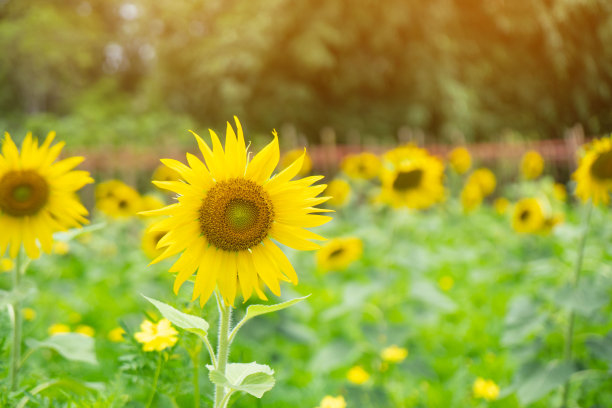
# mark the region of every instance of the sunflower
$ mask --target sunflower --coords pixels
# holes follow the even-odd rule
[[[567,190],[565,184],[559,183],[554,183],[553,188],[553,197],[558,201],[563,202],[567,201]]]
[[[100,211],[109,216],[114,218],[129,217],[134,216],[137,212],[141,210],[142,203],[142,199],[139,193],[133,188],[118,180],[108,180],[97,185],[95,193],[96,199],[96,206]]]
[[[450,167],[458,174],[464,174],[470,169],[472,162],[471,156],[469,152],[466,148],[462,147],[457,147],[452,150],[448,155],[448,159]]]
[[[367,152],[362,152],[364,153],[348,155],[341,163],[341,168],[344,173],[351,178],[356,179],[370,180],[378,176],[380,172],[382,165],[379,157],[374,154]]]
[[[612,134],[611,136],[595,140],[586,146],[586,150],[584,156],[580,159],[579,166],[572,176],[577,183],[575,193],[582,201],[587,201],[590,197],[595,205],[602,203],[606,205],[609,203],[609,194],[612,189]]]
[[[414,209],[425,209],[444,199],[445,193],[443,182],[444,167],[441,161],[435,157],[430,155],[426,150],[412,146],[405,146],[388,151],[385,157],[390,167],[383,170],[381,175],[382,185],[382,190],[379,200],[395,207],[406,207]]]
[[[362,256],[363,250],[363,243],[359,238],[353,237],[348,237],[346,238],[340,238],[332,239],[317,251],[316,258],[318,267],[323,270],[344,270],[353,262],[357,260]]]
[[[8,249],[10,257],[15,258],[23,244],[28,258],[35,259],[40,255],[38,243],[44,252],[51,253],[53,246],[53,232],[79,227],[88,222],[85,217],[88,213],[77,197],[76,191],[85,185],[93,182],[88,172],[72,170],[83,161],[83,157],[72,157],[56,161],[64,145],[63,141],[51,146],[56,133],[50,132],[43,143],[39,147],[38,140],[28,133],[23,141],[20,152],[8,133],[5,134],[0,157],[0,231],[0,255]]]
[[[154,170],[151,180],[158,181],[176,181],[180,178],[179,174],[175,171],[162,164]]]
[[[522,176],[527,180],[531,180],[535,179],[540,176],[543,170],[544,166],[544,161],[541,155],[536,151],[531,150],[525,153],[521,159],[520,168]]]
[[[199,297],[201,306],[205,304],[213,291],[217,287],[226,304],[233,305],[238,289],[246,302],[254,290],[260,298],[266,299],[260,287],[260,280],[276,295],[280,295],[279,280],[297,283],[298,277],[290,262],[273,240],[298,250],[316,250],[320,246],[312,241],[326,239],[305,229],[325,224],[332,218],[315,213],[331,211],[314,207],[326,201],[329,197],[317,197],[327,185],[311,185],[323,177],[318,175],[292,181],[300,170],[304,161],[304,154],[278,174],[271,176],[279,160],[279,148],[277,134],[273,131],[274,139],[250,161],[240,123],[236,117],[237,136],[228,122],[224,150],[217,135],[211,129],[212,149],[198,135],[194,134],[206,164],[192,154],[187,153],[188,166],[176,160],[162,158],[162,163],[175,170],[181,175],[181,181],[153,182],[158,186],[177,193],[177,202],[161,209],[146,212],[151,215],[166,215],[170,216],[153,224],[150,231],[167,231],[157,246],[165,251],[151,263],[182,253],[169,271],[177,273],[174,288],[175,294],[187,279],[196,274],[192,301]]]
[[[350,197],[351,192],[351,188],[349,184],[345,181],[340,179],[335,179],[330,182],[325,190],[325,194],[330,197],[327,203],[328,205],[336,207],[341,207],[345,205],[348,201]]]
[[[301,149],[294,149],[285,153],[282,158],[280,164],[280,168],[283,169],[287,168],[289,166],[303,155],[304,155],[303,163],[302,167],[296,176],[305,176],[309,174],[312,169],[312,159],[308,153]]]
[[[141,247],[144,253],[151,259],[155,259],[163,253],[163,249],[157,248],[157,245],[166,232],[162,231],[152,231],[149,229],[144,229],[141,240]]]
[[[539,200],[532,198],[526,198],[518,201],[515,206],[513,215],[512,224],[514,230],[519,233],[538,233],[542,231],[545,226],[546,218],[544,211]]]
[[[483,200],[483,194],[480,185],[473,181],[466,183],[462,190],[460,195],[460,199],[464,212],[467,213],[471,212],[476,209],[479,208]]]
[[[496,180],[495,176],[492,171],[486,168],[480,168],[472,172],[468,178],[467,183],[473,183],[477,184],[480,188],[483,196],[483,198],[488,196],[494,192],[496,185]]]

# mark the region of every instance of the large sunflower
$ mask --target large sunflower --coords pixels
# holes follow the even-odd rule
[[[404,146],[390,151],[384,156],[390,166],[384,169],[381,176],[382,184],[382,190],[380,200],[395,207],[400,207],[404,206],[415,209],[425,209],[444,199],[445,193],[443,182],[444,166],[439,159],[429,154],[426,150],[412,146]]]
[[[587,201],[590,197],[595,205],[602,203],[607,205],[609,202],[609,195],[612,190],[612,136],[595,140],[587,147],[584,155],[581,159],[578,168],[571,177],[577,182],[575,193],[581,200]]]
[[[169,270],[177,273],[174,288],[175,293],[196,272],[192,301],[199,297],[203,306],[217,286],[226,303],[232,305],[239,289],[246,301],[254,290],[261,299],[266,298],[260,288],[261,281],[277,295],[281,294],[279,280],[297,283],[298,277],[290,262],[273,240],[298,250],[315,250],[320,246],[312,241],[326,239],[303,228],[320,226],[332,218],[314,213],[330,211],[314,207],[326,201],[328,197],[316,197],[325,189],[325,185],[312,186],[322,175],[292,180],[302,168],[304,154],[278,174],[271,176],[279,160],[279,147],[276,132],[273,141],[250,160],[240,123],[236,117],[237,136],[228,122],[224,150],[217,135],[211,130],[212,148],[194,133],[206,164],[192,154],[187,153],[188,166],[176,160],[162,158],[162,163],[178,172],[181,177],[181,181],[155,181],[155,185],[178,193],[177,202],[162,209],[146,212],[153,215],[170,215],[151,227],[151,231],[167,231],[157,246],[165,250],[153,263],[179,253],[180,257]]]
[[[85,217],[88,213],[75,194],[83,186],[93,181],[88,172],[71,170],[83,161],[83,157],[72,157],[56,161],[64,145],[63,141],[51,146],[56,133],[50,132],[42,145],[38,146],[38,140],[28,133],[22,144],[20,152],[8,133],[5,134],[0,157],[0,236],[0,254],[5,252],[8,246],[10,256],[15,258],[22,245],[25,249],[27,256],[33,260],[40,256],[39,244],[45,253],[51,253],[53,246],[52,233],[74,227],[78,227],[88,222]]]

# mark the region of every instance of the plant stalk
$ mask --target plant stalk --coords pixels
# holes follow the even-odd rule
[[[590,200],[586,207],[586,213],[583,219],[582,226],[582,233],[579,244],[576,261],[574,267],[571,284],[572,288],[576,288],[579,282],[581,273],[585,247],[587,237],[593,208],[593,204]],[[575,321],[576,317],[575,312],[572,308],[570,312],[568,325],[566,331],[564,349],[564,360],[567,362],[571,362],[573,355],[573,342]],[[568,380],[564,385],[562,393],[562,397],[561,408],[567,408],[569,399],[570,381]]]
[[[195,351],[192,353],[193,375],[194,399],[194,408],[200,408],[200,395],[199,378],[199,374],[200,354],[201,346],[197,346]]]
[[[12,275],[12,286],[15,298],[11,304],[12,314],[13,333],[12,342],[12,348],[10,358],[10,387],[11,391],[15,391],[18,387],[19,381],[19,371],[21,363],[21,346],[22,324],[22,316],[21,305],[17,295],[18,288],[21,280],[21,250],[15,259],[15,263]]]
[[[162,353],[160,350],[158,357],[158,362],[154,377],[152,388],[152,390],[148,401],[146,407],[147,408],[151,407],[153,401],[156,393],[159,376],[161,371],[162,361]]]
[[[219,317],[220,321],[219,326],[219,335],[217,359],[217,364],[216,369],[220,371],[225,376],[229,352],[229,333],[232,309],[230,305],[225,305],[221,296],[219,294],[217,298],[219,310]],[[215,408],[222,408],[224,403],[225,391],[225,386],[215,386]]]

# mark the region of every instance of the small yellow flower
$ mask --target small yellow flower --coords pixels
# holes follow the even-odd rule
[[[67,242],[63,241],[56,241],[53,247],[53,252],[58,255],[63,255],[67,254],[70,250],[70,246]]]
[[[339,271],[348,268],[352,262],[356,261],[362,256],[363,250],[363,243],[359,238],[353,237],[349,237],[345,238],[338,238],[330,240],[319,249],[316,254],[317,265],[321,269],[326,271],[333,270]]]
[[[399,363],[406,359],[408,355],[408,351],[406,348],[400,347],[396,345],[392,345],[382,350],[381,355],[382,359],[387,362],[394,363]]]
[[[117,327],[109,331],[108,335],[108,339],[111,341],[116,342],[120,342],[124,340],[124,338],[125,330],[121,327]]]
[[[363,367],[358,365],[353,367],[348,371],[347,376],[348,381],[354,384],[359,385],[363,384],[369,380],[370,375]]]
[[[454,280],[451,276],[447,275],[445,275],[440,278],[438,282],[440,289],[444,291],[448,291],[452,289],[454,285]]]
[[[470,182],[468,181],[462,190],[460,195],[460,199],[464,212],[467,213],[471,212],[480,207],[484,197],[481,189],[479,184],[475,182]]]
[[[135,333],[134,337],[138,342],[143,344],[143,350],[146,351],[154,351],[152,350],[161,351],[172,346],[178,341],[178,333],[172,326],[170,321],[164,318],[162,319],[156,324],[148,320],[144,320],[141,324],[140,328],[140,332]]]
[[[488,400],[493,400],[497,399],[500,390],[498,385],[494,381],[490,380],[486,380],[478,376],[473,385],[473,393],[476,399],[477,398]]]
[[[540,176],[543,170],[544,166],[544,161],[541,155],[536,151],[531,150],[525,153],[523,157],[520,164],[520,168],[522,176],[527,180],[531,180],[535,179]]]
[[[339,179],[335,179],[330,182],[324,192],[324,195],[331,197],[327,202],[330,206],[340,207],[344,206],[348,201],[350,197],[351,190],[350,186],[346,181]]]
[[[342,171],[350,178],[368,180],[372,179],[379,176],[382,165],[381,160],[374,154],[368,152],[364,152],[359,154],[352,154],[345,157],[341,164]]]
[[[37,314],[35,310],[31,308],[27,307],[22,310],[23,316],[26,321],[31,321],[35,319]]]
[[[322,400],[321,399],[320,406],[316,408],[346,408],[346,402],[343,396],[340,396],[334,397],[327,395],[329,396],[325,396]]]
[[[483,197],[487,197],[489,195],[495,190],[496,184],[496,180],[495,176],[492,171],[486,168],[480,168],[472,172],[468,178],[467,183],[474,183],[478,185],[482,193]]]
[[[48,332],[50,335],[54,335],[64,333],[70,333],[70,329],[68,325],[64,324],[54,324],[49,327]]]
[[[75,332],[75,333],[79,333],[84,335],[88,337],[94,337],[95,333],[95,329],[90,326],[86,325],[80,325],[76,327]]]
[[[553,187],[553,195],[555,199],[561,202],[565,202],[567,199],[567,191],[565,185],[560,183],[555,183]]]
[[[12,259],[8,258],[3,258],[1,259],[0,260],[0,272],[7,272],[11,271],[14,267],[14,263]]]
[[[280,168],[284,169],[288,167],[297,160],[304,154],[304,159],[302,167],[296,176],[302,177],[308,175],[312,169],[312,160],[309,154],[302,149],[294,149],[285,153],[281,159],[280,164]]]
[[[470,169],[472,162],[471,156],[469,152],[466,148],[462,147],[455,148],[449,153],[448,158],[450,166],[456,173],[461,174],[466,173]]]
[[[506,213],[510,204],[509,200],[503,197],[500,197],[495,200],[493,205],[496,211],[499,215],[502,215]]]

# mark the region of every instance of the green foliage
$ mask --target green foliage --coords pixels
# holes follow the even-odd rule
[[[253,362],[251,363],[231,363],[227,365],[225,377],[219,370],[216,370],[209,366],[210,371],[209,376],[210,380],[215,384],[221,386],[228,387],[230,392],[239,391],[243,391],[258,398],[262,398],[263,394],[274,386],[275,381],[273,376],[274,372],[270,367]]]
[[[269,0],[212,2],[160,0],[154,3],[140,1],[102,0],[77,1],[5,0],[0,5],[0,112],[0,128],[21,134],[30,129],[43,134],[53,127],[74,145],[117,144],[123,141],[169,145],[167,138],[179,129],[220,124],[237,113],[257,134],[290,123],[314,140],[325,125],[335,127],[341,140],[350,130],[388,139],[403,127],[422,128],[428,133],[454,140],[461,131],[468,140],[490,139],[509,128],[534,137],[559,137],[565,128],[581,122],[590,134],[612,130],[609,108],[612,97],[612,7],[608,0],[504,1],[390,0],[382,7],[378,2]]]
[[[56,334],[44,340],[40,341],[33,339],[27,339],[26,343],[31,351],[40,348],[49,348],[55,350],[65,358],[74,361],[79,361],[97,365],[97,361],[94,350],[94,340],[87,336],[77,333],[62,333]]]

